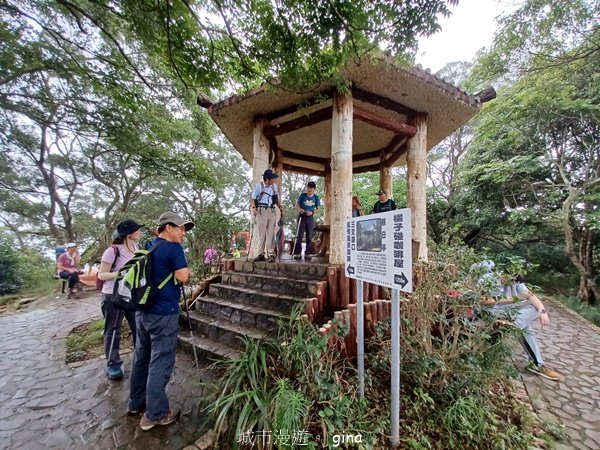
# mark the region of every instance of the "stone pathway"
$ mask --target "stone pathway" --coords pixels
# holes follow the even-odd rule
[[[567,435],[567,440],[556,444],[556,450],[579,449],[600,450],[600,329],[559,303],[544,300],[552,323],[543,329],[536,323],[536,335],[539,341],[545,363],[559,371],[564,377],[556,383],[525,371],[525,356],[516,359],[534,408],[541,418],[548,423],[562,424]]]
[[[124,355],[125,381],[110,382],[105,375],[105,359],[97,359],[72,368],[65,364],[65,335],[76,325],[101,317],[98,293],[90,292],[82,300],[66,300],[64,296],[55,294],[43,298],[24,311],[0,317],[1,340],[0,347],[0,449],[106,449],[110,448],[179,449],[198,438],[203,432],[204,418],[196,406],[201,394],[192,363],[186,355],[178,354],[174,375],[167,389],[172,406],[181,410],[181,418],[177,423],[166,427],[157,427],[144,433],[138,426],[141,416],[126,416],[129,383],[127,378],[131,365],[131,355]]]

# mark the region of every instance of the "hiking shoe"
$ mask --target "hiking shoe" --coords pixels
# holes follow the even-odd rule
[[[294,260],[301,260],[301,256],[302,255],[298,254],[293,256]]]
[[[107,370],[107,375],[109,379],[114,380],[121,380],[124,376],[123,369],[119,366],[109,366]]]
[[[265,254],[261,254],[259,255],[252,260],[255,262],[266,261],[266,259],[264,255]]]
[[[305,261],[309,261],[313,259],[312,258],[310,255],[305,255],[304,258]]]
[[[151,420],[147,417],[145,413],[140,421],[140,428],[144,431],[149,430],[155,426],[163,426],[168,425],[177,420],[179,413],[175,413],[170,409],[168,414],[164,418],[157,420]]]
[[[270,255],[268,258],[268,262],[275,262],[276,259],[274,255]]]
[[[540,366],[530,365],[526,369],[540,376],[548,379],[554,381],[558,381],[560,378],[560,374],[556,371],[552,369],[545,366]]]

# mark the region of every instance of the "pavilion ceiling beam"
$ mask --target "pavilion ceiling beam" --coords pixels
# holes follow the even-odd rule
[[[325,166],[329,165],[329,159],[327,158],[316,157],[308,155],[296,153],[291,151],[283,150],[282,154],[284,158],[292,159],[309,162],[321,164]]]
[[[381,165],[384,167],[392,167],[399,158],[406,153],[407,149],[406,143],[409,138],[403,137],[403,139],[399,142],[399,146],[396,151],[384,160]]]
[[[283,163],[283,169],[287,171],[304,174],[311,176],[325,177],[326,173],[324,170],[317,170],[298,166],[286,163]]]
[[[332,113],[332,106],[326,107],[305,115],[280,124],[266,126],[263,131],[265,136],[270,137],[276,136],[284,134],[331,119]]]
[[[386,129],[405,136],[412,137],[417,133],[417,127],[385,118],[357,106],[354,106],[354,119],[364,121],[362,122],[368,123],[377,127]]]
[[[269,113],[264,116],[267,120],[272,121],[293,113],[300,112],[305,108],[324,102],[331,99],[333,95],[333,90],[329,90],[317,94],[316,96],[305,100],[300,103],[291,106],[280,110]]]
[[[390,99],[358,88],[352,88],[352,94],[355,99],[381,107],[398,113],[410,117],[420,114],[419,112],[412,109]]]
[[[363,166],[353,167],[353,174],[357,174],[369,172],[378,172],[380,168],[380,164],[378,163],[374,163],[376,164],[367,165]]]

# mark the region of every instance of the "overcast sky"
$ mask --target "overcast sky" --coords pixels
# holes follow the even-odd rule
[[[431,37],[420,41],[420,48],[415,61],[425,68],[429,68],[434,73],[441,69],[446,63],[457,61],[471,61],[479,49],[490,45],[497,26],[495,18],[505,12],[509,12],[521,3],[517,0],[459,0],[459,5],[450,8],[453,14],[448,18],[441,18],[440,23],[442,30]]]

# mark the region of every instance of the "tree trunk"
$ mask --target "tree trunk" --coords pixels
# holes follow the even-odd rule
[[[575,252],[575,240],[572,226],[570,220],[572,206],[578,198],[581,192],[574,188],[570,188],[568,197],[564,201],[562,209],[562,219],[566,245],[566,252],[571,261],[579,273],[581,278],[579,295],[585,303],[592,302],[596,299],[600,298],[600,291],[593,277],[593,273],[586,268],[586,260],[581,252],[579,255]],[[588,267],[591,267],[591,246],[586,259],[590,262]],[[582,237],[582,243],[586,238]]]

